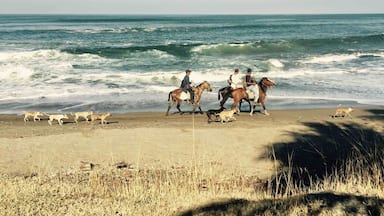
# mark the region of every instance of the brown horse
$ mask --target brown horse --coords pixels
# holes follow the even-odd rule
[[[218,93],[218,97],[219,101],[221,95],[222,99],[220,102],[220,106],[223,107],[223,106],[229,97],[233,98],[233,100],[232,109],[236,107],[239,103],[240,108],[241,106],[242,99],[248,102],[250,107],[250,115],[252,115],[254,109],[257,104],[261,104],[263,111],[265,115],[269,115],[269,114],[266,109],[265,102],[267,94],[266,95],[268,87],[271,87],[276,86],[276,83],[266,77],[264,77],[258,82],[259,96],[256,103],[255,100],[255,96],[251,97],[250,98],[246,90],[247,89],[242,88],[234,89],[233,91],[230,87],[225,87],[220,89]]]
[[[189,97],[189,92],[187,93],[183,92],[181,88],[179,88],[170,92],[168,96],[169,105],[167,110],[166,115],[168,115],[170,110],[173,106],[175,102],[177,102],[177,106],[176,107],[181,114],[182,112],[180,106],[183,100],[185,101],[189,101],[190,95]],[[201,96],[204,90],[210,91],[211,93],[212,89],[210,85],[207,81],[205,81],[195,87],[192,87],[194,94],[193,111],[192,110],[193,114],[198,106],[199,109],[201,113],[202,111],[199,102],[201,98]]]

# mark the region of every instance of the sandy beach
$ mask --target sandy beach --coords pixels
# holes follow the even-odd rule
[[[88,2],[62,5],[6,3],[0,9],[0,74],[1,78],[0,107],[0,215],[278,215],[384,215],[384,87],[381,82],[384,70],[384,43],[382,31],[384,21],[383,6],[365,2],[354,9],[345,3],[315,5],[276,3],[272,4],[228,1],[222,4],[191,2],[146,3],[142,6],[110,1],[97,5]],[[192,70],[188,82],[198,88],[195,95],[204,111],[218,107],[221,102],[220,89],[226,86],[237,68],[239,81],[250,75],[259,85],[258,103],[266,97],[269,115],[264,115],[258,106],[253,116],[243,111],[232,123],[208,122],[205,113],[190,113],[165,115],[172,91],[180,87],[187,70]],[[112,113],[105,124],[76,121],[71,113],[88,110]],[[46,115],[39,121],[24,122],[23,111],[39,111],[51,114],[69,114],[62,125],[55,120],[51,126]],[[339,106],[355,108],[352,116],[332,117]],[[185,111],[193,109],[183,101],[181,109]],[[235,97],[224,104],[229,108]],[[178,110],[173,105],[171,112]]]
[[[205,166],[213,166],[224,175],[235,170],[251,176],[266,178],[273,174],[273,161],[266,159],[266,148],[276,143],[287,143],[294,139],[292,133],[308,134],[313,133],[313,128],[308,127],[308,123],[340,125],[353,124],[382,133],[384,129],[383,118],[384,107],[364,107],[356,108],[351,117],[339,118],[332,118],[335,109],[276,110],[270,110],[270,117],[257,112],[252,117],[246,112],[242,112],[235,121],[223,124],[219,122],[213,122],[208,125],[206,115],[198,114],[174,114],[167,116],[162,113],[139,113],[113,114],[106,125],[92,124],[82,121],[77,124],[71,119],[65,120],[63,127],[57,124],[49,125],[46,118],[36,122],[31,121],[24,123],[22,115],[0,115],[0,173],[15,176],[29,175],[34,172],[56,172],[60,170],[78,170],[82,161],[94,163],[102,167],[106,167],[122,161],[137,169],[146,168],[168,168],[187,167],[195,163]]]

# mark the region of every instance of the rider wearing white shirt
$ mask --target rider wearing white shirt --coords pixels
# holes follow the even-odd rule
[[[228,81],[228,82],[232,88],[233,89],[239,88],[243,88],[243,81],[242,77],[239,73],[239,70],[237,69],[235,69],[234,74],[230,75],[230,77]]]

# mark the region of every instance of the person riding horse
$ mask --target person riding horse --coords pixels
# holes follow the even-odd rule
[[[194,91],[193,91],[189,77],[191,73],[191,70],[187,69],[186,72],[186,74],[183,79],[181,83],[181,86],[180,86],[184,92],[187,92],[187,90],[190,94],[190,101],[193,105],[194,99]]]
[[[249,68],[247,69],[247,73],[245,77],[245,81],[246,89],[251,91],[252,92],[253,92],[255,98],[258,94],[256,87],[257,83],[254,77],[251,76],[252,70],[253,69]]]
[[[251,70],[247,69],[247,73],[245,85],[246,83],[248,87],[247,90],[251,86],[258,86],[258,92],[254,91],[253,92],[254,95],[250,95],[244,88],[239,88],[233,89],[229,86],[224,87],[218,90],[218,99],[220,102],[220,107],[223,107],[228,98],[233,98],[232,108],[235,108],[238,104],[241,108],[241,100],[245,100],[249,103],[250,109],[250,115],[253,115],[253,110],[256,105],[261,105],[264,114],[269,116],[269,113],[267,112],[265,104],[267,88],[270,87],[276,86],[276,83],[266,77],[261,78],[259,82],[256,82],[254,79],[252,82],[252,78],[250,75]],[[222,98],[221,101],[220,97]]]
[[[228,80],[227,81],[229,85],[230,86],[226,86],[220,89],[219,88],[219,92],[223,92],[223,97],[228,98],[226,97],[230,97],[230,95],[234,89],[241,88],[243,88],[244,87],[243,82],[243,80],[240,74],[239,73],[239,69],[236,68],[234,71],[234,73],[230,75]],[[220,100],[220,96],[219,94],[219,98]],[[222,108],[222,103],[221,106]]]
[[[239,88],[243,88],[243,81],[241,75],[239,73],[239,69],[236,68],[234,71],[234,72],[230,77],[228,81],[228,82],[232,88],[233,89]]]
[[[166,115],[168,115],[170,110],[173,106],[176,102],[177,104],[176,108],[181,114],[183,113],[180,108],[182,101],[186,100],[186,93],[184,93],[182,88],[178,88],[171,91],[169,92],[168,97],[169,105],[167,110]],[[202,95],[205,90],[211,92],[212,90],[211,86],[210,85],[207,81],[204,81],[195,87],[193,87],[194,95],[194,99],[193,104],[191,104],[193,107],[192,113],[194,113],[197,107],[198,109],[199,107],[200,112],[202,112],[202,110],[200,106],[200,100]]]

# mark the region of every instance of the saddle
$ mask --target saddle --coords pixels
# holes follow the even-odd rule
[[[183,100],[190,100],[190,92],[188,91],[184,92],[186,91],[182,91],[180,95],[180,99]]]
[[[247,89],[246,92],[248,94],[248,98],[251,99],[255,99],[255,95],[251,90]]]

